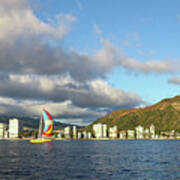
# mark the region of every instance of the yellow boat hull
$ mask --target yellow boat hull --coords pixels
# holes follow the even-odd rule
[[[31,139],[30,142],[33,143],[42,143],[51,142],[51,139]]]

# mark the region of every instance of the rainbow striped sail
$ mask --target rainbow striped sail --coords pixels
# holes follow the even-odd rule
[[[48,137],[52,136],[53,126],[53,121],[52,117],[48,111],[44,109],[43,109],[42,113],[44,122],[43,135],[43,136]]]
[[[51,137],[52,136],[53,126],[53,120],[51,115],[50,114],[47,110],[43,109],[42,114],[40,120],[39,128],[38,137],[37,139],[31,139],[30,142],[33,143],[43,143],[50,142],[51,140],[50,136]]]

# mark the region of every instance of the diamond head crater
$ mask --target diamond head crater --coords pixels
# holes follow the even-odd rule
[[[118,130],[135,130],[135,129],[138,125],[145,127],[143,128],[147,128],[152,124],[154,125],[156,129],[156,133],[159,134],[162,132],[168,132],[172,131],[180,133],[180,96],[176,96],[176,97],[164,99],[159,102],[156,104],[142,108],[125,109],[121,109],[113,112],[109,114],[104,117],[98,119],[91,124],[84,128],[88,131],[93,131],[93,125],[96,124],[100,123],[102,124],[106,124],[108,128],[113,126],[117,126]]]

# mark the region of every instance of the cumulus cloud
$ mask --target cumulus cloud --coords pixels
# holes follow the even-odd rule
[[[6,97],[13,98],[17,98],[21,100],[25,99],[32,100],[37,100],[42,101],[44,100],[56,102],[63,102],[67,100],[71,101],[74,106],[85,108],[106,108],[110,107],[113,108],[114,106],[119,107],[133,107],[143,103],[142,99],[138,95],[134,93],[128,93],[122,90],[113,87],[108,84],[104,81],[100,80],[89,81],[85,83],[80,83],[77,81],[75,81],[69,77],[61,76],[50,77],[46,76],[28,76],[16,75],[10,74],[8,77],[1,81],[0,88],[0,92],[1,96]]]
[[[91,110],[87,108],[82,108],[74,106],[70,100],[65,101],[61,103],[59,102],[46,101],[26,100],[15,100],[11,98],[8,98],[0,97],[0,114],[2,115],[6,115],[27,116],[38,116],[43,108],[45,108],[52,113],[54,118],[57,119],[67,119],[67,120],[63,122],[68,123],[70,119],[72,122],[73,124],[73,119],[75,124],[77,120],[81,121],[81,124],[86,124],[99,117],[105,116],[107,111],[103,111]]]
[[[38,115],[43,108],[47,108],[56,118],[64,119],[78,120],[76,119],[82,120],[83,124],[89,123],[98,118],[106,115],[106,113],[111,111],[115,108],[129,108],[137,106],[144,103],[143,101],[137,94],[133,93],[124,92],[124,91],[113,87],[109,85],[104,81],[100,80],[89,81],[85,83],[81,83],[73,80],[70,76],[60,76],[56,77],[42,76],[34,76],[24,75],[26,76],[10,74],[9,76],[1,80],[0,89],[0,114],[19,115]]]
[[[15,44],[10,46],[8,45],[0,44],[0,55],[1,53],[0,62],[0,72],[11,72],[19,74],[40,74],[53,75],[57,74],[68,73],[75,79],[82,80],[86,80],[93,79],[99,77],[103,77],[115,64],[115,60],[113,50],[111,47],[104,43],[104,47],[98,51],[95,56],[90,56],[86,54],[82,54],[75,52],[67,52],[60,48],[53,48],[46,44],[36,41],[29,41],[28,42],[24,41],[20,41]]]
[[[5,1],[1,1],[0,6],[0,40],[7,42],[13,43],[14,39],[15,39],[19,36],[26,36],[24,37],[31,36],[49,36],[52,38],[56,38],[62,39],[68,32],[70,30],[69,25],[70,24],[76,20],[77,19],[70,14],[65,14],[57,15],[55,21],[51,19],[48,20],[48,22],[44,22],[36,17],[27,0],[7,0]]]
[[[122,52],[118,47],[114,46],[108,41],[105,39],[103,39],[102,42],[103,48],[97,51],[96,55],[92,58],[95,59],[96,59],[98,69],[102,69],[106,72],[114,67],[122,67],[127,70],[144,73],[160,73],[158,74],[179,73],[180,71],[180,63],[179,65],[178,61],[172,60],[151,60],[144,62],[142,62],[134,58],[129,57]]]
[[[68,31],[68,25],[76,20],[76,18],[70,14],[58,15],[56,17],[56,21],[54,24],[51,19],[47,22],[44,22],[37,17],[29,5],[27,0],[7,0],[1,2],[0,11],[0,51],[1,56],[0,59],[0,71],[5,73],[28,74],[38,74],[47,75],[68,74],[73,78],[80,81],[93,80],[93,79],[105,77],[108,72],[114,67],[118,66],[132,71],[136,71],[148,73],[154,72],[159,73],[172,73],[180,71],[180,66],[174,61],[151,60],[144,62],[142,62],[134,58],[129,57],[122,53],[118,48],[114,46],[106,39],[102,39],[102,48],[96,51],[94,55],[82,54],[78,52],[72,52],[66,51],[62,48],[52,46],[44,42],[44,38],[49,36],[61,39]],[[14,42],[11,45],[4,43],[4,40],[10,40]],[[136,33],[130,35],[136,39],[139,39]],[[40,37],[45,36],[42,38],[37,38],[37,34]],[[99,27],[95,24],[96,29]],[[31,37],[29,39],[29,33]]]
[[[169,61],[151,60],[143,63],[143,62],[137,60],[137,59],[127,57],[122,57],[122,59],[120,61],[120,65],[124,67],[125,69],[138,72],[149,73],[167,74],[169,73],[172,74],[180,72],[180,66],[176,61],[170,60]]]
[[[180,77],[173,77],[169,79],[168,82],[169,83],[173,84],[180,85]]]
[[[128,57],[121,52],[118,48],[114,46],[108,41],[104,39],[102,41],[102,48],[96,51],[94,55],[83,54],[76,52],[72,52],[66,51],[62,48],[58,47],[53,47],[38,40],[29,40],[27,41],[23,39],[23,41],[16,41],[15,45],[10,45],[0,43],[0,71],[4,73],[29,74],[51,75],[68,74],[76,80],[83,81],[92,80],[98,78],[103,78],[115,67],[122,67],[128,70],[141,72],[148,73],[154,72],[159,73],[176,73],[180,71],[180,66],[176,62],[164,61],[148,61],[144,63],[133,58]]]

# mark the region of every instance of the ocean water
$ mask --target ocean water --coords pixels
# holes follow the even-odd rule
[[[4,141],[0,140],[0,180],[34,180],[38,179],[47,180],[122,180],[174,180],[180,179],[180,141],[172,140],[168,141],[166,140],[162,141],[140,140],[129,140],[121,141],[117,140],[107,141],[86,141],[82,140],[76,141],[56,141],[46,144],[32,144],[27,141]]]

